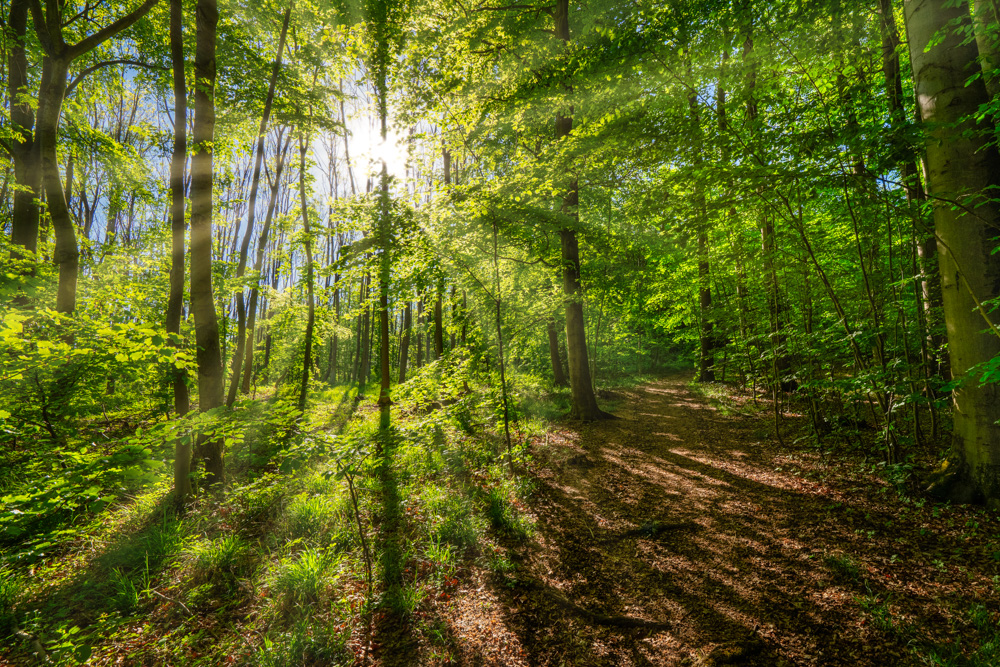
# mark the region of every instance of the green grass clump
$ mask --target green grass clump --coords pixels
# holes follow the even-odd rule
[[[338,521],[338,513],[336,505],[328,496],[300,494],[294,497],[285,510],[284,519],[285,533],[292,539],[301,539],[312,544],[317,544],[322,541],[324,537],[336,533]]]
[[[262,667],[297,667],[301,665],[329,665],[334,666],[354,664],[355,658],[346,645],[351,631],[343,623],[329,622],[306,617],[301,619],[288,631],[265,637],[263,646],[253,657],[253,663]]]
[[[6,567],[0,567],[0,636],[5,636],[11,633],[16,623],[17,615],[16,610],[25,584],[17,573]]]
[[[485,531],[485,523],[468,497],[451,489],[439,486],[430,486],[424,490],[423,499],[429,516],[431,537],[439,539],[461,550],[467,550],[474,553],[478,548],[481,536]]]
[[[862,578],[861,571],[856,561],[848,555],[830,554],[824,555],[824,562],[837,578],[853,582],[859,582]]]
[[[962,643],[951,643],[941,646],[919,647],[915,649],[915,653],[921,664],[930,665],[937,667],[994,667],[1000,663],[1000,617],[982,604],[975,604],[965,615],[965,621],[976,629],[980,640],[977,648],[964,653]]]
[[[327,583],[327,575],[336,563],[327,553],[309,547],[292,559],[281,561],[273,580],[273,590],[281,602],[282,607],[286,609],[318,602]]]
[[[506,536],[516,540],[523,541],[531,535],[532,525],[523,515],[510,500],[510,494],[503,484],[489,489],[486,495],[486,514],[494,529]]]
[[[230,492],[230,502],[233,509],[233,522],[244,534],[261,534],[274,519],[285,491],[284,487],[274,475],[269,474],[261,476],[252,482],[244,485],[234,485]]]
[[[235,588],[238,581],[251,575],[256,557],[249,544],[238,535],[226,535],[218,539],[198,542],[189,550],[193,560],[193,572],[192,581],[196,583],[207,583],[216,591],[231,590]]]

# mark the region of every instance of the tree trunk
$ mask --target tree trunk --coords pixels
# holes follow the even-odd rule
[[[563,198],[562,213],[570,218],[572,224],[560,230],[561,254],[563,269],[563,293],[565,298],[567,351],[572,399],[571,416],[584,421],[594,421],[607,416],[598,406],[593,388],[588,357],[581,290],[579,251],[576,228],[579,222],[578,203],[578,182],[575,175],[568,174]],[[555,37],[563,42],[564,48],[570,48],[569,0],[557,0],[554,10]],[[564,140],[572,131],[572,106],[565,116],[562,110],[556,112],[555,125],[555,137],[557,141]]]
[[[695,185],[694,205],[698,208],[695,213],[697,223],[699,314],[699,371],[698,378],[700,382],[715,382],[714,359],[714,326],[712,314],[712,299],[710,281],[710,273],[708,239],[708,215],[705,195],[700,183]],[[690,115],[695,140],[693,165],[697,173],[701,171],[702,165],[703,139],[697,93],[693,91],[688,96]],[[688,78],[693,81],[690,57],[686,52]]]
[[[359,352],[360,362],[358,378],[358,396],[364,396],[370,369],[371,331],[371,308],[368,302],[368,291],[370,282],[370,278],[367,274],[364,279],[362,294],[363,311],[362,320],[362,334],[360,339]]]
[[[406,381],[406,376],[412,321],[412,316],[411,301],[406,301],[403,316],[404,320],[402,337],[400,345],[399,368],[399,378],[398,382],[401,384]]]
[[[442,294],[444,289],[443,284],[443,280],[439,280],[434,309],[434,318],[435,322],[434,331],[434,343],[435,359],[440,359],[443,355],[443,317]]]
[[[548,342],[550,357],[553,373],[553,381],[556,387],[564,387],[569,386],[563,370],[563,365],[560,357],[558,332],[554,318],[549,318],[546,325]]]
[[[118,19],[111,24],[71,45],[66,43],[62,31],[64,26],[61,14],[63,3],[46,2],[44,9],[40,3],[28,3],[33,16],[35,30],[45,53],[38,99],[38,110],[36,134],[43,183],[46,191],[46,200],[56,239],[53,259],[59,267],[59,279],[56,308],[60,313],[73,313],[76,305],[76,290],[79,259],[79,249],[58,166],[57,151],[59,119],[67,85],[66,79],[71,63],[133,24],[148,12],[158,0],[146,0],[142,5],[129,14]]]
[[[973,0],[973,9],[975,36],[980,58],[980,63],[988,96],[993,100],[1000,92],[1000,79],[997,74],[1000,69],[1000,49],[998,43],[998,19],[995,0]]]
[[[43,67],[43,83],[39,92],[36,138],[39,143],[42,177],[46,193],[46,202],[55,237],[54,262],[59,268],[59,277],[56,306],[56,310],[61,313],[74,313],[76,304],[76,292],[79,264],[79,250],[74,227],[66,201],[59,169],[57,156],[59,119],[66,88],[66,79],[70,62],[64,57],[45,56]]]
[[[459,320],[459,308],[457,300],[457,288],[452,284],[450,293],[451,299],[451,315],[452,329],[450,335],[450,350],[454,350],[456,346],[457,330],[457,324]]]
[[[380,412],[380,428],[384,431],[390,427],[390,411],[391,401],[390,396],[391,376],[388,295],[389,289],[391,252],[389,179],[386,164],[383,159],[381,173],[379,230],[381,250],[379,278],[380,387],[378,401]],[[383,107],[382,128],[382,140],[386,141],[386,120]],[[383,88],[380,95],[385,96],[386,92]]]
[[[417,301],[417,315],[416,319],[417,323],[416,342],[417,347],[416,352],[415,367],[418,369],[423,365],[423,343],[424,337],[421,328],[423,320],[423,299]]]
[[[191,309],[194,317],[197,349],[199,408],[204,412],[223,405],[223,374],[218,321],[215,306],[212,279],[213,147],[215,120],[214,96],[216,76],[216,28],[219,16],[216,0],[198,0],[196,7],[195,104],[190,190],[191,207],[190,234]],[[209,439],[199,444],[198,455],[204,461],[208,486],[224,484],[224,457],[223,442],[218,439]]]
[[[307,311],[307,320],[304,339],[304,349],[302,375],[298,405],[300,412],[305,410],[312,363],[312,342],[315,323],[315,303],[311,229],[309,221],[307,196],[306,191],[306,156],[308,149],[308,139],[300,129],[299,134],[300,167],[299,176],[300,202],[302,212],[306,265]]]
[[[1000,254],[994,254],[996,230],[1000,224],[1000,213],[990,191],[997,186],[1000,161],[993,143],[993,128],[978,127],[973,117],[988,98],[982,80],[967,81],[978,56],[976,45],[963,40],[972,26],[967,4],[941,0],[907,0],[903,6],[917,97],[928,132],[926,147],[929,192],[935,199],[935,219],[944,312],[952,374],[965,382],[953,391],[954,416],[953,461],[950,467],[957,472],[941,490],[957,502],[1000,497],[1000,383],[982,385],[970,370],[1000,355],[1000,333],[997,329],[998,315],[988,313],[983,303],[1000,296]]]
[[[39,228],[39,208],[38,203],[41,187],[41,170],[39,146],[34,134],[35,116],[28,89],[28,65],[25,42],[27,35],[29,0],[12,0],[8,20],[10,39],[8,46],[7,90],[10,109],[10,127],[12,132],[11,155],[14,165],[14,177],[18,187],[14,193],[11,234],[11,242],[32,255],[37,251]]]
[[[168,335],[179,336],[185,281],[185,192],[184,187],[187,153],[186,126],[187,120],[187,99],[183,42],[183,0],[170,0],[170,42],[173,73],[174,105],[174,142],[170,168],[171,220],[171,264],[169,278],[169,295],[164,327]],[[191,492],[190,476],[191,450],[190,441],[179,438],[175,444],[174,479],[175,496],[180,504]],[[179,417],[185,415],[190,410],[190,402],[186,379],[187,373],[184,369],[172,368],[170,373],[174,396],[174,410]]]

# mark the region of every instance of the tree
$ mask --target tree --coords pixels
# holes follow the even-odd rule
[[[79,248],[73,223],[67,203],[57,159],[58,128],[61,111],[67,88],[67,78],[70,66],[79,58],[132,25],[148,13],[159,0],[146,0],[138,8],[73,44],[67,44],[63,31],[65,26],[60,3],[46,2],[44,10],[39,0],[31,0],[30,7],[36,33],[44,51],[41,81],[38,97],[35,137],[48,210],[55,234],[56,242],[53,259],[59,267],[59,288],[56,307],[59,312],[72,313],[76,306],[76,292],[79,267]],[[26,248],[31,248],[33,241],[30,237],[33,213],[27,211],[19,229]],[[30,164],[25,173],[27,180],[24,184],[30,193],[35,185]]]
[[[579,223],[579,185],[576,177],[571,173],[565,175],[564,192],[562,200],[562,213],[569,218],[570,224],[559,230],[563,279],[563,291],[565,300],[567,351],[572,402],[571,416],[584,421],[593,421],[609,416],[598,407],[591,377],[587,347],[581,288],[579,245],[576,227]],[[555,38],[568,48],[570,43],[569,0],[557,0],[553,14],[555,26]],[[557,109],[555,120],[555,140],[562,140],[569,136],[573,129],[573,110],[570,106]]]
[[[978,381],[984,365],[1000,357],[1000,318],[989,310],[989,303],[1000,297],[1000,254],[996,253],[1000,208],[995,200],[1000,162],[992,137],[992,128],[985,128],[976,122],[977,112],[989,100],[981,78],[969,79],[979,58],[976,44],[964,38],[972,26],[968,3],[948,0],[906,0],[904,10],[916,93],[927,132],[926,150],[928,187],[933,199],[944,313],[952,373],[960,382],[953,392],[954,424],[952,472],[941,489],[955,500],[966,502],[978,497],[1000,499],[1000,383]]]
[[[174,142],[170,168],[171,222],[171,261],[169,279],[169,294],[165,320],[165,329],[168,335],[179,336],[186,273],[185,268],[185,192],[184,185],[187,156],[187,90],[185,76],[185,62],[183,44],[183,0],[170,0],[170,41],[173,76],[174,102]],[[191,492],[190,477],[191,446],[189,440],[179,439],[175,447],[174,480],[175,493],[180,503]],[[174,411],[181,417],[189,411],[189,394],[186,382],[187,373],[176,367],[171,370],[174,399]]]
[[[190,243],[191,287],[191,308],[194,316],[197,350],[199,409],[205,413],[223,405],[223,371],[218,319],[216,314],[212,276],[213,174],[214,136],[215,132],[216,32],[219,16],[217,0],[198,0],[196,7],[195,100],[190,195],[191,202]],[[216,437],[201,440],[195,453],[204,461],[209,486],[221,485],[225,478],[223,443]]]

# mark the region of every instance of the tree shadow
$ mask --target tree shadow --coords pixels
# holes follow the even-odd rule
[[[810,655],[824,664],[884,664],[888,656],[907,656],[906,637],[888,630],[877,632],[859,621],[858,600],[902,599],[908,593],[868,570],[866,531],[883,531],[899,518],[887,509],[857,506],[848,500],[835,502],[793,475],[775,471],[752,446],[754,422],[720,416],[676,382],[641,394],[625,411],[624,420],[587,425],[568,425],[560,461],[538,480],[536,539],[516,555],[522,566],[515,577],[496,576],[492,590],[503,600],[507,621],[529,650],[532,665],[566,660],[568,664],[668,664],[705,655],[719,646],[741,646],[740,664],[773,665],[779,659],[799,661]],[[614,615],[672,624],[670,631],[653,633],[604,626],[559,600],[604,616]],[[635,528],[658,523],[691,527],[643,537]]]

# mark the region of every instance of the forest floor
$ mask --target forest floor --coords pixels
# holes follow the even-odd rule
[[[468,572],[447,611],[451,660],[470,665],[809,665],[996,664],[1000,657],[1000,551],[997,513],[978,508],[940,505],[891,484],[858,454],[827,459],[806,443],[780,447],[770,435],[767,418],[731,393],[711,398],[693,388],[688,377],[674,377],[610,395],[618,419],[591,424],[564,422],[535,444],[530,472],[536,486],[531,505],[536,527],[532,539],[507,545],[511,567]],[[408,664],[407,651],[391,651],[384,663]],[[805,417],[790,415],[785,427],[804,429]]]

